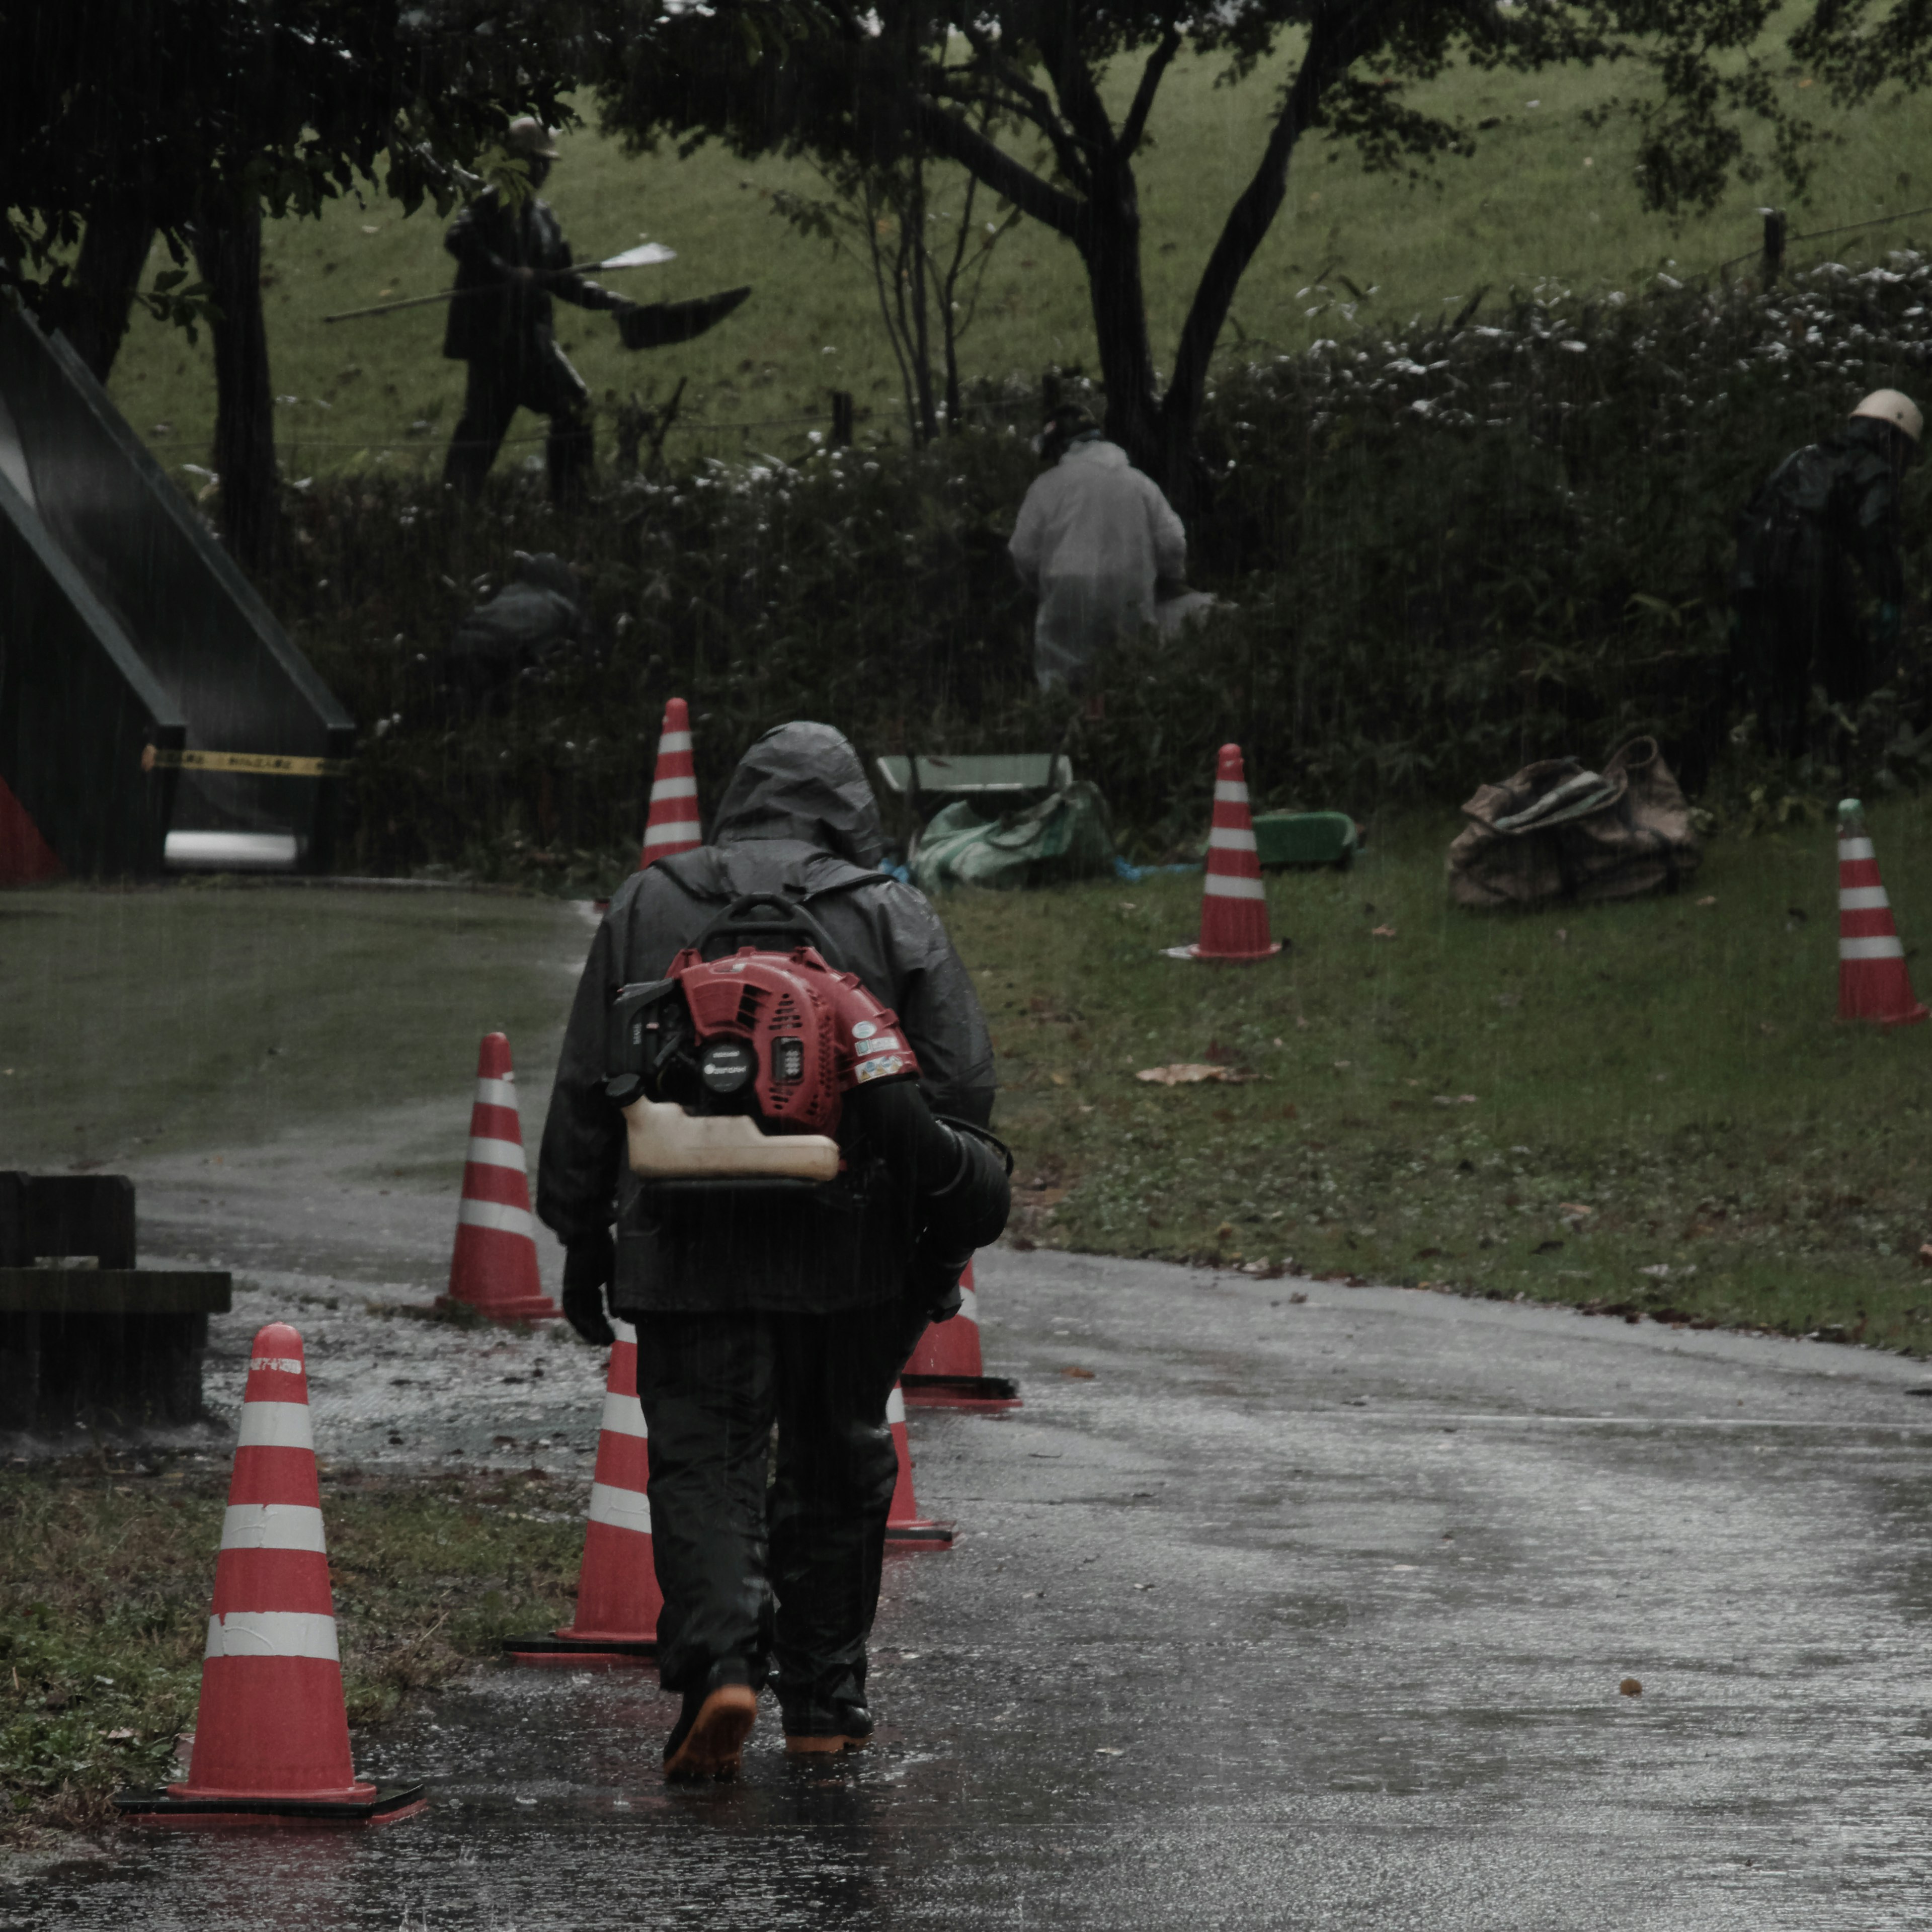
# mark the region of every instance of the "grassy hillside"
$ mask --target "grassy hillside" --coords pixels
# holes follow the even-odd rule
[[[1628,286],[1666,264],[1699,273],[1756,246],[1764,187],[1737,188],[1714,216],[1678,226],[1638,210],[1626,132],[1586,128],[1583,112],[1612,90],[1608,76],[1569,70],[1526,82],[1512,76],[1454,75],[1432,92],[1472,124],[1494,117],[1474,160],[1445,162],[1434,185],[1364,175],[1351,152],[1305,144],[1292,170],[1288,202],[1238,295],[1223,352],[1248,340],[1292,348],[1363,322],[1400,327],[1488,284],[1498,292],[1552,276],[1582,286]],[[649,236],[679,250],[675,263],[629,274],[622,285],[642,299],[676,298],[750,282],[753,302],[698,343],[649,355],[625,356],[607,319],[564,310],[560,335],[601,402],[688,382],[684,453],[796,449],[835,387],[857,395],[862,436],[903,436],[896,372],[866,268],[795,235],[773,210],[773,191],[814,188],[808,164],[739,160],[718,149],[633,159],[588,128],[568,134],[550,192],[579,254],[595,258]],[[412,466],[439,454],[460,401],[462,367],[440,358],[441,309],[326,326],[322,314],[447,286],[451,268],[433,210],[406,220],[391,202],[335,204],[323,220],[278,224],[266,239],[265,272],[280,434],[291,476],[374,463]],[[1166,86],[1141,172],[1151,318],[1157,355],[1171,348],[1215,232],[1258,154],[1279,70],[1235,89],[1216,88],[1210,64],[1178,65]],[[1033,380],[1048,364],[1095,365],[1084,280],[1072,248],[1042,229],[1022,224],[1000,244],[964,358],[969,375]],[[1809,203],[1792,212],[1798,233],[1932,201],[1932,107],[1922,100],[1847,119]],[[116,398],[171,466],[206,461],[214,404],[208,350],[140,316],[114,374]],[[1831,245],[1859,258],[1932,231],[1932,220],[1871,229]],[[1305,290],[1323,271],[1344,309]],[[1357,308],[1341,278],[1373,293]],[[957,209],[958,183],[936,205]]]

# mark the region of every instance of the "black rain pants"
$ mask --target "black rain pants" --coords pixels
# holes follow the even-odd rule
[[[555,344],[541,339],[502,357],[479,357],[469,362],[464,404],[447,453],[443,479],[468,497],[478,496],[519,406],[547,416],[546,458],[551,496],[559,505],[580,501],[588,487],[595,456],[588,392],[582,380]]]
[[[1772,590],[1739,593],[1735,601],[1739,627],[1735,646],[1747,698],[1758,716],[1760,737],[1767,748],[1780,756],[1796,757],[1807,748],[1811,738],[1809,717],[1810,687],[1820,683],[1833,701],[1854,705],[1869,693],[1874,682],[1870,652],[1855,603],[1829,585],[1806,580]]]
[[[668,1690],[701,1689],[716,1666],[741,1664],[751,1684],[761,1688],[774,1662],[779,1700],[786,1709],[864,1700],[867,1639],[878,1606],[886,1526],[898,1469],[885,1410],[895,1381],[925,1325],[925,1312],[895,1300],[837,1312],[630,1313],[638,1335],[638,1382],[650,1442],[649,1490],[656,1574],[664,1603],[658,1626],[660,1679]],[[776,1480],[766,1486],[773,1420],[778,1425]]]

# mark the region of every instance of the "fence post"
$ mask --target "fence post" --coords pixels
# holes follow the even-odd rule
[[[851,392],[834,391],[831,393],[832,412],[832,441],[834,447],[842,448],[851,446],[854,438],[855,401]]]
[[[1763,218],[1763,240],[1761,269],[1761,284],[1766,290],[1774,285],[1782,274],[1786,237],[1786,216],[1783,210],[1766,209]]]

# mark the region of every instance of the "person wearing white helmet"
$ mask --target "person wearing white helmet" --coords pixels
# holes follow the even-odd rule
[[[471,200],[449,226],[445,246],[459,263],[455,294],[449,305],[443,355],[469,364],[465,402],[446,458],[445,481],[468,496],[478,494],[519,406],[549,418],[545,454],[552,494],[561,502],[580,498],[589,482],[593,447],[588,389],[554,339],[553,296],[588,310],[625,313],[637,305],[571,271],[572,254],[554,210],[538,196],[557,153],[553,133],[527,116],[510,122],[505,145],[527,168],[531,194],[519,202],[508,203],[494,185]]]
[[[1737,556],[1732,577],[1733,658],[1766,746],[1782,755],[1796,755],[1808,746],[1810,690],[1820,684],[1833,703],[1856,705],[1892,674],[1899,644],[1904,590],[1900,548],[1900,491],[1904,472],[1921,445],[1924,424],[1920,409],[1901,392],[1887,388],[1865,396],[1839,431],[1791,454],[1760,488],[1737,520]],[[1859,578],[1877,602],[1877,623],[1868,630],[1859,617]]]

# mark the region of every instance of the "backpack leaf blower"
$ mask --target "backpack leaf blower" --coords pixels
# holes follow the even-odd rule
[[[802,904],[756,893],[735,899],[672,962],[664,980],[620,987],[609,1011],[607,1093],[626,1116],[628,1160],[650,1208],[662,1213],[683,1196],[718,1192],[762,1195],[831,1188],[861,1166],[878,1163],[918,1208],[920,1257],[957,1276],[974,1249],[996,1239],[1007,1217],[1011,1156],[1000,1142],[973,1124],[934,1116],[919,1089],[917,1059],[897,1019],[852,974],[837,969],[828,938]]]

